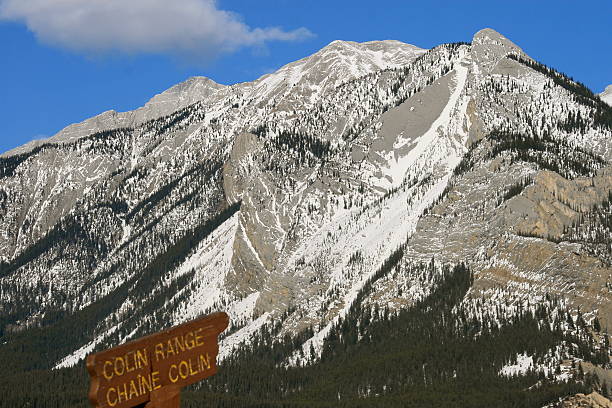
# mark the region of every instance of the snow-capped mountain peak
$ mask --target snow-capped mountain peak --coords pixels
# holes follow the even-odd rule
[[[252,94],[256,100],[277,100],[286,99],[291,94],[290,99],[314,102],[321,95],[343,83],[381,69],[405,66],[427,51],[399,41],[372,41],[362,43],[336,40],[312,55],[286,65],[273,73],[265,75],[254,82]]]

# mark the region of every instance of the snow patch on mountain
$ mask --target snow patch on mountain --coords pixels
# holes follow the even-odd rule
[[[533,368],[534,364],[532,356],[529,356],[525,353],[516,355],[516,364],[507,364],[500,370],[499,374],[502,375],[511,377],[512,376],[523,375]]]
[[[169,279],[173,280],[185,273],[192,271],[196,272],[193,279],[195,285],[186,302],[181,302],[172,315],[173,324],[181,323],[198,317],[213,310],[216,304],[223,300],[223,289],[224,279],[231,269],[234,241],[238,227],[239,213],[236,213],[226,221],[199,245],[193,255],[189,258],[177,269],[173,272]],[[234,314],[230,313],[232,320],[238,320],[251,315],[256,299],[249,298],[235,305],[233,310]],[[181,290],[174,297],[182,296]]]
[[[466,82],[468,69],[464,66],[458,65],[456,72],[455,87],[448,101],[441,114],[435,120],[427,131],[413,142],[417,144],[410,150],[407,156],[394,158],[389,164],[389,167],[383,167],[381,170],[393,180],[391,187],[397,187],[403,182],[408,169],[412,168],[419,162],[424,162],[425,151],[431,150],[433,143],[438,143],[441,136],[440,131],[443,131],[450,122],[452,114],[457,105],[460,95],[464,88]]]
[[[608,85],[605,90],[601,93],[599,95],[601,99],[609,105],[612,106],[612,85]]]

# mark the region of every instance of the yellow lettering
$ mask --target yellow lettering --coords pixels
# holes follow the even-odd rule
[[[160,355],[162,360],[165,359],[163,344],[161,343],[159,343],[155,345],[155,351],[156,361],[159,361],[160,359]]]
[[[116,389],[111,387],[107,390],[106,397],[107,403],[110,407],[114,407],[117,403],[117,393]],[[111,400],[111,392],[115,392],[115,396],[114,400]]]
[[[177,355],[176,354],[172,346],[171,340],[169,340],[167,341],[166,356],[169,356],[170,354],[175,355]]]
[[[135,370],[137,368],[133,366],[131,368],[129,364],[130,359],[131,359],[135,361],[135,358],[133,350],[132,352],[127,353],[124,358],[126,369],[127,372],[131,372]]]
[[[194,333],[192,332],[188,332],[185,336],[185,344],[186,348],[190,350],[191,349],[195,347]]]
[[[159,382],[160,380],[159,373],[158,371],[154,371],[153,373],[152,371],[151,377],[153,386],[153,390],[156,390],[162,387],[162,386]]]
[[[199,355],[199,362],[202,369],[201,371],[204,371],[204,367],[206,367],[206,369],[210,369],[210,358],[208,354],[209,353],[206,353],[206,357],[203,355]]]
[[[122,396],[124,397],[123,401],[127,401],[128,400],[127,391],[127,384],[124,383],[123,385],[122,383],[123,391],[120,390],[121,386],[117,387],[118,388],[117,392],[118,396],[118,402],[122,402]]]
[[[114,363],[114,370],[116,375],[119,376],[123,375],[125,372],[125,363],[122,357],[116,357]],[[117,367],[119,367],[118,362],[121,362],[120,369]]]
[[[188,363],[189,367],[189,370],[190,376],[196,375],[199,371],[194,371],[193,368],[192,359],[190,358]]]
[[[140,396],[141,395],[144,393],[144,389],[143,384],[142,382],[144,377],[143,377],[139,374],[137,377],[137,381],[139,392]]]
[[[148,393],[152,391],[151,379],[151,375],[145,376],[139,376],[140,378],[141,390],[141,394],[144,394],[145,390],[148,390]]]
[[[186,379],[189,375],[189,370],[188,363],[185,361],[181,361],[178,366],[179,374],[181,378]],[[184,371],[183,369],[184,367]]]
[[[175,337],[174,340],[175,348],[177,351],[178,354],[179,352],[179,348],[181,353],[185,351],[185,345],[184,340],[181,335],[181,337]]]
[[[195,342],[197,347],[204,345],[204,336],[200,334],[203,330],[204,329],[200,328],[195,331]]]
[[[103,372],[103,376],[108,380],[112,379],[113,375],[112,366],[113,368],[113,363],[109,360],[108,360],[104,362]],[[110,374],[108,374],[107,370],[106,370],[109,365],[111,368]]]
[[[127,399],[131,399],[134,397],[132,396],[138,397],[139,395],[136,385],[133,379],[130,381],[130,385],[129,398]]]
[[[179,379],[178,370],[177,366],[173,364],[173,365],[170,366],[169,371],[169,378],[172,383],[176,383],[178,380]],[[173,375],[173,369],[174,369],[176,373],[174,377]]]
[[[146,349],[141,349],[143,350],[138,349],[136,353],[136,357],[137,365],[140,369],[141,368],[148,365],[148,357],[146,353]]]

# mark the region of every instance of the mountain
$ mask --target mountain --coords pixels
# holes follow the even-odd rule
[[[600,94],[599,95],[602,100],[607,103],[607,104],[612,106],[612,85],[608,85],[604,91]]]
[[[395,398],[423,398],[421,406],[456,405],[455,396],[469,384],[482,384],[460,398],[464,406],[491,406],[494,390],[508,395],[506,402],[543,406],[557,397],[605,384],[579,378],[575,361],[590,361],[603,370],[609,360],[607,327],[612,320],[612,137],[612,109],[582,84],[530,58],[518,46],[490,28],[477,32],[470,43],[444,44],[427,51],[398,41],[349,42],[336,40],[318,52],[252,82],[226,86],[198,76],[173,87],[133,112],[108,112],[65,129],[53,137],[15,149],[0,156],[0,362],[27,377],[56,367],[56,373],[73,373],[87,354],[219,309],[230,313],[231,323],[220,350],[229,374],[216,376],[209,388],[220,407],[226,402],[223,390],[235,390],[237,407],[253,403],[245,395],[270,404],[292,397],[317,405],[332,398],[350,405],[382,395],[381,406],[402,405]],[[389,363],[371,364],[367,356],[387,356]],[[246,362],[270,382],[261,385]],[[433,383],[445,391],[423,396]]]

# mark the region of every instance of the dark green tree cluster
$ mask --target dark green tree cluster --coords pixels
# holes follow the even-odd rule
[[[146,221],[146,215],[171,194],[176,192],[177,187],[183,181],[190,178],[198,173],[206,175],[206,178],[211,179],[222,167],[222,163],[215,160],[205,160],[197,164],[157,190],[149,195],[139,202],[127,213],[126,220],[131,223],[140,226],[144,225]],[[194,193],[189,193],[180,200],[186,202],[193,198]]]
[[[134,128],[117,128],[98,132],[70,143],[62,144],[61,147],[70,151],[79,151],[85,154],[90,154],[110,156],[114,156],[118,159],[124,159],[129,153],[129,149],[126,149],[134,136]]]
[[[153,133],[154,136],[163,136],[169,133],[173,133],[185,129],[191,124],[203,121],[205,117],[205,113],[201,102],[197,102],[170,114],[159,118],[152,119],[142,124],[140,127],[143,133]]]
[[[563,330],[564,314],[561,321],[554,311],[543,305],[532,310],[525,309],[515,316],[495,321],[479,320],[463,309],[461,302],[472,283],[472,274],[462,263],[453,268],[445,267],[441,274],[435,275],[431,264],[423,264],[422,268],[437,277],[437,288],[426,298],[406,310],[395,312],[370,306],[363,302],[354,303],[349,314],[330,334],[325,343],[321,359],[312,364],[300,367],[286,367],[283,362],[299,343],[290,344],[289,339],[274,343],[258,342],[225,361],[218,375],[203,383],[200,388],[184,394],[186,406],[194,407],[205,402],[215,407],[316,407],[369,406],[436,407],[440,406],[475,407],[540,407],[559,397],[588,390],[585,386],[575,381],[558,382],[549,374],[533,371],[514,376],[503,376],[498,373],[504,365],[512,362],[516,354],[526,352],[537,361],[543,361],[551,349],[564,342],[581,344],[582,349],[575,352],[590,358],[593,348],[585,337],[575,336]],[[400,252],[395,252],[380,271],[393,267]]]
[[[264,124],[255,128],[252,132],[264,141],[264,154],[260,158],[266,170],[270,170],[275,172],[286,173],[296,169],[302,166],[314,167],[317,163],[324,163],[334,154],[334,150],[331,146],[330,142],[305,133],[297,129],[279,130],[272,132],[268,124]]]
[[[510,53],[507,57],[531,68],[547,76],[553,80],[555,84],[562,87],[572,93],[573,97],[579,103],[594,108],[593,123],[598,126],[612,130],[612,108],[604,102],[585,85],[564,74],[536,61],[518,56]],[[578,124],[581,122],[574,122]]]
[[[6,157],[0,157],[0,178],[10,177],[14,176],[16,169],[23,163],[29,159],[45,152],[53,151],[66,152],[81,151],[85,153],[106,154],[121,154],[127,140],[132,136],[133,128],[118,128],[95,133],[77,140],[65,143],[46,143],[38,145],[28,152],[13,155]]]
[[[23,163],[29,159],[46,150],[55,146],[51,144],[43,144],[38,146],[37,146],[30,151],[25,153],[22,153],[5,157],[0,157],[0,179],[7,177],[12,177],[15,173],[16,169]]]
[[[468,148],[468,151],[464,154],[459,163],[453,170],[453,177],[457,177],[462,175],[472,170],[476,164],[479,160],[477,154],[477,150],[485,139],[481,139],[471,144]]]
[[[528,176],[509,186],[498,198],[497,206],[504,202],[520,194],[525,188],[533,183],[533,177]]]
[[[556,138],[546,132],[539,136],[503,131],[494,131],[487,136],[494,144],[488,155],[488,159],[492,159],[507,151],[513,162],[524,162],[537,164],[539,168],[553,171],[568,179],[572,179],[578,176],[593,176],[596,170],[602,167],[606,162],[601,157],[578,146],[574,146],[565,140]]]
[[[608,265],[612,265],[612,192],[609,192],[607,198],[602,203],[584,211],[580,211],[578,220],[570,227],[566,228],[561,238],[563,240],[582,243],[584,248],[591,254],[605,261]]]

